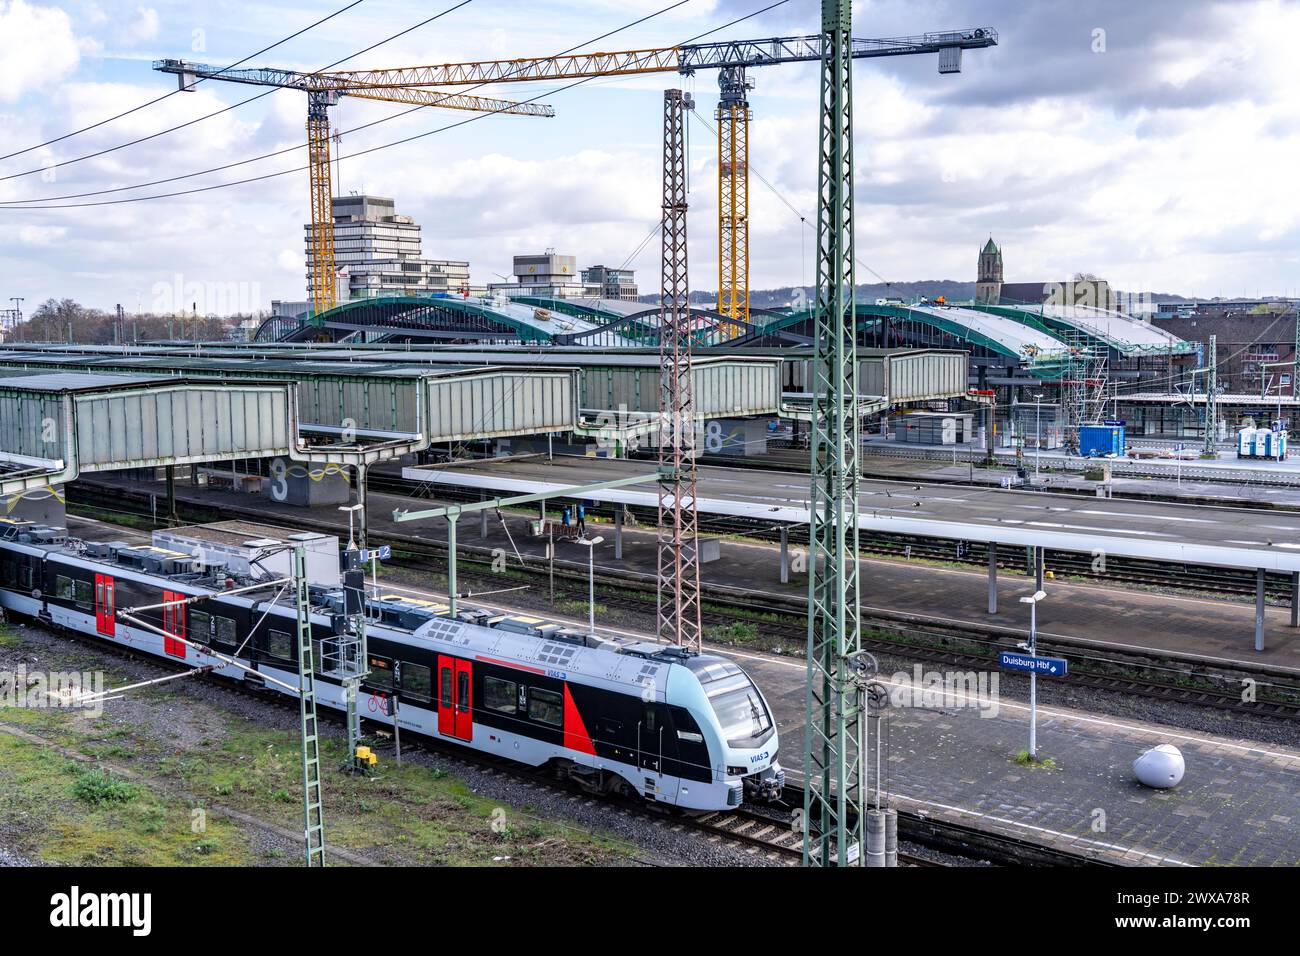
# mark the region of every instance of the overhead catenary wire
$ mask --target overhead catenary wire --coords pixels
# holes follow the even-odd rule
[[[164,100],[183,91],[179,88],[112,116],[38,144],[8,153],[0,156],[0,162],[65,140],[100,127],[146,108]],[[221,69],[218,73],[224,73],[241,65],[258,56],[302,35],[320,25],[359,5],[365,0],[352,0],[354,1],[299,30]],[[195,83],[203,82],[205,78],[199,78]]]
[[[17,173],[0,176],[0,182],[33,175],[95,158],[170,134],[231,111],[277,92],[277,88],[272,88],[243,100],[191,120],[121,144],[60,162]],[[314,76],[356,57],[362,55],[403,36],[467,5],[471,0],[462,1],[401,31],[322,67],[309,75]],[[40,202],[44,199],[10,201],[16,203]],[[222,72],[233,68],[228,66]],[[186,88],[192,90],[194,84]]]
[[[62,198],[80,198],[108,194],[201,176],[272,158],[305,148],[304,143],[294,146],[216,167],[149,183],[96,191],[72,196],[0,202],[0,209],[45,209],[84,208],[172,198],[254,183],[306,171],[307,165],[207,186],[158,194],[105,201],[52,204]],[[438,128],[350,154],[348,158],[359,157],[455,129],[497,114],[503,109],[484,112]],[[678,1],[555,55],[562,56],[638,25],[683,5],[691,0]],[[782,5],[790,0],[779,0],[773,3],[681,42],[677,46],[694,42]],[[422,104],[344,131],[341,135],[350,135],[405,116],[428,107]],[[568,91],[598,78],[592,75],[524,100],[521,105],[527,105],[549,96]],[[485,83],[467,87],[463,92],[468,92],[491,84]]]
[[[124,186],[53,197],[41,197],[22,200],[12,200],[0,202],[0,208],[20,205],[29,208],[61,208],[56,206],[30,205],[36,203],[59,202],[70,199],[86,198],[151,187],[207,175],[292,153],[305,148],[305,143],[292,146],[214,167],[152,181]],[[556,56],[562,56],[597,42],[621,31],[629,29],[685,4],[690,0],[678,0],[668,6],[608,32],[562,51]],[[360,132],[425,109],[434,104],[421,104],[346,130],[334,132],[339,138]],[[351,59],[395,38],[391,37],[361,51],[356,52],[321,69],[318,73]],[[210,117],[269,95],[277,90],[271,89],[227,108],[207,115]],[[256,181],[270,177],[263,176],[219,185],[230,186]],[[307,170],[309,166],[303,166],[273,174],[277,176]],[[491,84],[484,82],[469,87],[461,93],[469,93]],[[533,100],[549,96],[556,91],[548,89]],[[409,32],[430,21],[424,21],[403,32]],[[335,162],[341,162],[342,156],[338,155]],[[133,197],[131,198],[147,199],[155,197]],[[13,177],[0,177],[1,181]],[[187,193],[167,194],[170,195],[183,195]],[[43,170],[28,171],[38,172]]]

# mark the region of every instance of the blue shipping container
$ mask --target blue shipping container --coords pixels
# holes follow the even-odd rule
[[[1085,457],[1104,457],[1110,455],[1121,456],[1125,454],[1125,426],[1084,425],[1080,427],[1079,434],[1080,454]]]

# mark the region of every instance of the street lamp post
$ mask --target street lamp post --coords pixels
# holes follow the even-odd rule
[[[579,543],[589,548],[589,635],[595,637],[595,625],[594,574],[594,551],[596,546],[603,542],[603,537],[597,535],[596,537],[579,539]]]
[[[349,534],[347,550],[355,550],[354,527],[354,514],[364,506],[359,503],[348,506],[339,506],[338,510],[348,513],[349,523]]]
[[[1030,670],[1030,703],[1029,756],[1031,761],[1036,761],[1037,757],[1036,736],[1036,671]],[[1040,589],[1032,595],[1020,598],[1020,602],[1031,606],[1031,618],[1028,651],[1030,657],[1036,657],[1036,611],[1037,603],[1046,597],[1046,593]]]

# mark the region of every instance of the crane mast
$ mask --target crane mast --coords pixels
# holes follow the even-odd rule
[[[719,72],[720,101],[715,115],[718,123],[719,206],[718,312],[723,316],[748,322],[750,309],[748,282],[748,148],[749,126],[752,115],[747,95],[753,84],[744,67],[723,67]],[[726,325],[725,337],[733,338],[738,326]]]

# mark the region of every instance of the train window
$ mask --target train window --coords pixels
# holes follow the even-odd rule
[[[452,697],[452,671],[450,667],[443,667],[441,670],[441,706],[445,708],[449,708],[453,706]]]
[[[231,650],[235,650],[237,630],[236,622],[232,619],[221,617],[215,617],[215,638],[214,643],[218,646]]]
[[[513,715],[517,713],[516,700],[517,687],[514,682],[506,681],[491,677],[484,677],[484,705],[485,709],[500,713]]]
[[[73,580],[65,575],[57,575],[55,583],[55,598],[65,600],[73,600]]]
[[[643,730],[648,733],[658,733],[658,728],[657,715],[653,707],[647,706],[644,711]]]
[[[428,666],[403,662],[401,668],[401,690],[404,698],[416,699],[426,701],[430,699],[432,691],[432,671]]]
[[[190,609],[188,615],[187,637],[196,642],[206,644],[210,643],[211,637],[211,617],[209,613]]]
[[[463,670],[458,672],[457,677],[457,693],[456,710],[462,713],[469,712],[469,706],[470,691],[469,682],[469,672]]]
[[[264,650],[268,656],[281,660],[290,661],[294,660],[292,639],[289,633],[277,630],[269,630],[266,635]]]
[[[19,577],[22,588],[31,589],[33,584],[33,573],[31,567],[25,565],[19,569]]]
[[[370,686],[390,691],[394,686],[393,661],[389,658],[372,654],[368,658],[369,674],[365,682]]]
[[[559,693],[530,687],[528,713],[530,719],[553,726],[560,727],[563,723],[563,699]]]
[[[74,583],[74,599],[77,605],[87,608],[93,606],[93,590],[92,586],[88,581],[76,580]]]

